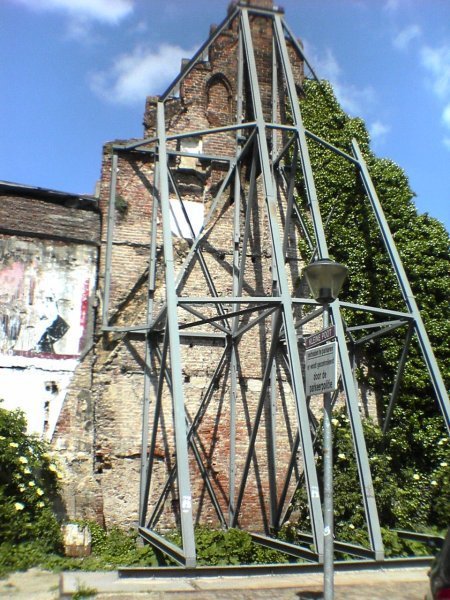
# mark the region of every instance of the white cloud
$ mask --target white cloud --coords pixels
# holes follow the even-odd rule
[[[389,12],[394,12],[399,8],[400,4],[400,0],[387,0],[387,1],[384,6],[384,10],[388,11]]]
[[[431,83],[433,91],[440,98],[444,98],[450,94],[450,45],[444,45],[438,48],[433,48],[429,46],[423,46],[421,50],[421,61],[422,65],[428,72],[431,77]]]
[[[421,35],[421,29],[418,25],[414,24],[407,27],[400,31],[396,36],[393,41],[395,47],[401,50],[405,50],[413,40],[419,38]]]
[[[138,46],[130,53],[119,56],[108,70],[95,73],[91,75],[91,89],[100,97],[110,102],[122,104],[134,104],[142,101],[146,96],[163,92],[165,87],[173,80],[180,71],[182,58],[193,56],[195,49],[186,50],[178,46],[163,44],[155,51],[143,46]]]
[[[443,113],[442,114],[442,121],[446,127],[450,129],[450,104],[448,104],[444,109]]]
[[[378,120],[372,123],[369,128],[370,135],[373,140],[379,140],[384,137],[388,134],[391,128],[387,125]]]
[[[21,5],[37,11],[48,11],[59,12],[73,19],[89,22],[90,21],[96,21],[111,24],[116,24],[131,13],[134,7],[134,0],[9,0],[10,2]]]
[[[444,138],[443,141],[444,146],[450,150],[450,138]]]
[[[317,55],[313,48],[309,48],[309,44],[305,43],[305,50],[307,55],[311,60],[314,65],[314,70],[318,73],[320,78],[327,79],[334,82],[340,78],[341,73],[341,69],[336,59],[331,50],[327,48],[324,55],[321,56]]]
[[[392,14],[397,13],[402,9],[402,13],[412,5],[413,5],[416,0],[386,0],[383,6],[384,11]]]

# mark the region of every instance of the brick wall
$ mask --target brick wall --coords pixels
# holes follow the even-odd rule
[[[136,336],[102,332],[97,321],[97,342],[78,376],[60,422],[55,444],[63,451],[68,473],[67,488],[69,515],[78,517],[95,515],[107,524],[135,525],[137,519],[141,441],[145,349],[143,340]],[[112,249],[109,324],[128,327],[145,323],[148,297],[147,278],[152,210],[154,154],[118,152],[115,222]],[[235,21],[215,40],[205,61],[198,64],[182,82],[179,97],[166,101],[166,124],[168,135],[236,123],[237,103],[238,25]],[[277,473],[281,478],[289,459],[296,428],[295,410],[282,354],[277,357],[275,383],[278,401],[274,422],[276,457],[268,455],[270,406],[265,406],[239,519],[240,526],[261,530],[268,523],[268,464],[275,460]],[[271,322],[268,318],[244,334],[238,346],[239,371],[237,397],[236,468],[239,483],[260,393],[270,340]],[[214,388],[198,428],[197,445],[222,509],[226,514],[229,489],[230,421],[230,394],[229,373],[226,368]],[[201,253],[219,296],[233,295],[233,229],[234,199],[231,185],[213,215]],[[273,285],[271,240],[262,184],[258,179],[250,240],[245,259],[246,274],[243,294],[250,296],[271,295]],[[226,161],[173,157],[169,159],[176,185],[185,200],[200,206],[206,217],[227,171]],[[219,341],[182,340],[183,388],[187,412],[193,419],[224,349]],[[250,21],[265,118],[270,121],[280,117],[281,96],[276,115],[272,115],[272,24],[268,18],[252,15]],[[172,398],[166,384],[162,397],[163,408],[155,450],[155,473],[149,496],[155,502],[175,459]],[[237,149],[235,132],[223,132],[180,143],[168,141],[170,151],[196,149],[200,153],[233,158]],[[102,222],[99,286],[100,298],[104,298],[105,255],[112,162],[112,146],[108,143],[104,149],[100,195]],[[217,518],[194,458],[190,456],[192,495],[196,521],[217,525]],[[184,296],[206,296],[212,293],[199,262],[194,263],[178,293]],[[292,228],[288,237],[288,277],[293,291],[299,279],[298,233]],[[157,236],[157,288],[153,296],[155,315],[164,303],[163,249],[160,225]],[[180,506],[175,484],[161,513],[160,528],[176,526]],[[154,136],[157,97],[149,97],[146,102],[143,139]],[[189,243],[181,237],[174,237],[175,270],[180,269],[189,251]],[[285,192],[279,191],[277,218],[281,226],[285,221]],[[253,120],[247,81],[243,101],[244,120]],[[247,193],[251,160],[242,162],[243,199]],[[155,385],[160,369],[158,357],[152,357],[151,381]],[[191,322],[196,318],[180,307],[177,314],[180,324]],[[294,65],[296,81],[301,84],[302,66],[298,60]],[[261,0],[249,3],[271,9],[272,0]],[[216,314],[214,306],[200,308],[205,316]],[[244,323],[258,316],[261,310],[245,318]],[[211,324],[202,330],[217,331]],[[178,199],[172,189],[170,201]],[[242,239],[244,218],[240,218]],[[281,147],[283,135],[275,142]],[[151,408],[156,399],[151,395]]]

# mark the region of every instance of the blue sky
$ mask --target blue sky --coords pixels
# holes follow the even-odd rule
[[[0,179],[79,193],[92,193],[100,172],[101,148],[105,141],[141,136],[145,96],[161,93],[178,71],[182,57],[188,57],[208,37],[210,24],[220,22],[225,16],[229,0],[0,0]],[[350,115],[364,117],[371,132],[373,148],[377,155],[390,158],[404,168],[417,195],[417,208],[439,219],[450,229],[450,0],[279,0],[291,29],[304,41],[307,54],[319,76],[332,80],[343,107]]]

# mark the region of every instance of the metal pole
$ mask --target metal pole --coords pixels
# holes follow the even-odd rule
[[[324,394],[323,435],[323,468],[324,490],[323,494],[324,500],[324,529],[323,533],[324,537],[324,600],[333,600],[334,596],[334,526],[333,503],[333,457],[332,424],[332,394],[328,392]],[[329,308],[325,305],[323,313],[323,327],[326,328],[329,324]]]
[[[183,383],[181,375],[181,357],[177,313],[177,296],[175,282],[174,260],[170,222],[169,196],[167,156],[165,132],[165,108],[163,102],[158,102],[157,109],[157,119],[159,146],[160,199],[163,225],[163,232],[165,276],[167,303],[167,326],[169,339],[173,402],[173,411],[175,431],[175,440],[181,524],[185,564],[188,568],[196,565],[196,559],[192,504],[188,454],[187,433],[183,392]]]
[[[321,559],[323,554],[321,530],[323,526],[323,518],[321,509],[314,454],[309,426],[309,421],[301,369],[297,338],[292,311],[292,300],[289,289],[283,251],[281,235],[276,216],[276,194],[271,166],[262,105],[248,12],[244,7],[241,12],[241,19],[248,69],[253,109],[256,116],[258,145],[265,199],[272,241],[273,252],[277,269],[279,288],[290,368],[293,393],[296,405],[297,418],[303,455],[305,479],[306,479],[312,529],[315,547]]]

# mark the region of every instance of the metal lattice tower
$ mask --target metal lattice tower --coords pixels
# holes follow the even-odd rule
[[[194,523],[213,520],[225,528],[238,526],[251,529],[252,518],[264,533],[252,533],[254,540],[310,561],[323,561],[323,520],[314,444],[317,421],[305,391],[302,367],[303,341],[324,310],[303,293],[297,247],[299,238],[307,239],[313,256],[328,258],[328,248],[308,150],[308,141],[323,145],[357,167],[403,296],[406,310],[400,312],[378,307],[354,305],[336,300],[330,307],[338,343],[341,389],[333,400],[345,402],[351,427],[370,544],[368,549],[337,541],[336,548],[352,555],[383,560],[384,552],[360,412],[358,390],[348,346],[349,333],[341,315],[342,307],[381,318],[370,338],[406,326],[407,333],[386,420],[392,413],[412,336],[416,334],[446,425],[450,428],[450,407],[446,391],[412,292],[357,141],[351,156],[304,128],[299,102],[302,65],[309,65],[281,10],[239,2],[184,68],[178,78],[155,103],[153,135],[136,142],[114,146],[106,259],[103,329],[146,340],[139,531],[143,538],[187,567],[196,565]],[[109,315],[118,159],[138,156],[145,166],[139,174],[151,200],[150,247],[146,322],[118,327],[110,322]],[[189,127],[185,118],[195,110],[185,101],[195,88],[196,76],[215,63],[210,55],[222,51],[234,56],[235,88],[225,103],[224,115],[211,115],[205,127]],[[311,529],[304,537],[304,547],[274,541],[269,533],[280,528],[299,485],[307,492]],[[303,177],[314,234],[313,240],[297,207],[294,191],[298,169]],[[169,542],[163,534],[172,525],[181,527],[182,547]],[[174,206],[186,232],[182,243],[173,236]],[[201,227],[195,222],[195,202],[207,208]],[[205,381],[200,386],[189,373],[203,364]]]

